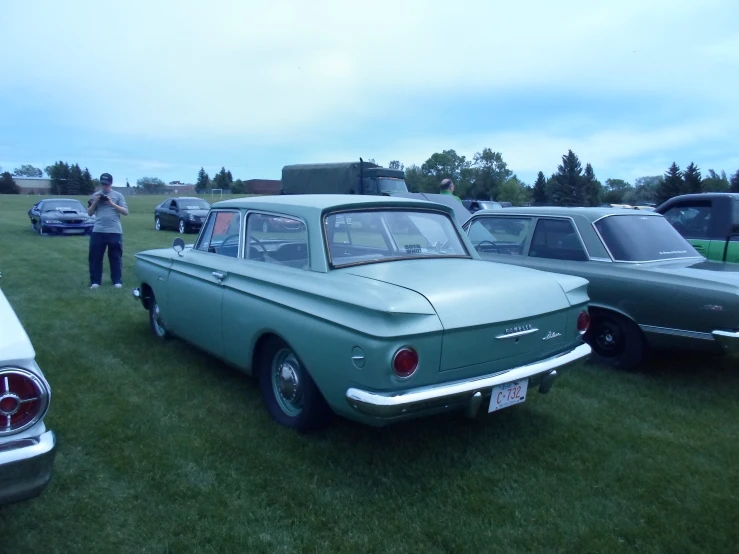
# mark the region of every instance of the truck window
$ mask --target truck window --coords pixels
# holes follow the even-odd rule
[[[687,204],[680,204],[672,207],[663,214],[664,218],[668,220],[678,232],[686,238],[693,239],[705,239],[710,238],[712,219],[712,208],[710,202],[698,202]]]
[[[386,177],[379,177],[377,180],[378,191],[381,193],[388,192],[407,192],[408,190],[405,181],[401,179]]]

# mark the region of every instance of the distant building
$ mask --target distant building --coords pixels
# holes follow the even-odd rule
[[[279,195],[281,188],[281,180],[257,179],[244,180],[245,187],[245,191],[247,194],[268,195]]]
[[[51,193],[51,179],[42,177],[31,177],[13,176],[13,179],[20,188],[20,194],[47,195]]]

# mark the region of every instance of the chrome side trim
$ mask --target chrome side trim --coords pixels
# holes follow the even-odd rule
[[[381,419],[390,419],[425,412],[456,409],[463,409],[471,403],[477,404],[477,392],[488,397],[494,386],[526,378],[542,378],[545,385],[544,393],[552,384],[545,379],[554,370],[561,370],[584,362],[591,354],[591,347],[583,343],[568,352],[537,362],[488,375],[465,380],[416,388],[398,392],[379,392],[367,391],[356,388],[349,388],[346,392],[345,396],[350,406],[359,413]]]
[[[702,340],[713,341],[715,337],[710,333],[698,332],[694,331],[675,329],[640,324],[639,326],[644,332],[651,333],[669,335]]]
[[[714,338],[723,348],[728,353],[734,355],[739,355],[739,332],[733,332],[720,330],[716,330],[711,333]]]
[[[538,327],[526,330],[515,332],[507,334],[499,335],[494,338],[498,339],[505,339],[518,337],[534,333],[539,331]]]

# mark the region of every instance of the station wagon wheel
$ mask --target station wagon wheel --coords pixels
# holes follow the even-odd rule
[[[166,339],[170,337],[170,335],[165,326],[161,317],[159,306],[154,296],[152,296],[150,300],[149,314],[150,328],[155,336],[160,339]]]
[[[332,413],[320,391],[296,354],[286,343],[277,337],[273,337],[261,348],[258,367],[260,392],[268,412],[273,419],[280,424],[300,432],[307,432],[323,428],[330,422]]]
[[[619,314],[598,310],[591,310],[592,322],[585,338],[593,350],[593,360],[618,369],[630,370],[640,365],[644,358],[645,350],[644,340],[640,330],[634,323]]]
[[[155,230],[160,231],[161,229],[161,222],[159,217],[156,217],[155,220]]]

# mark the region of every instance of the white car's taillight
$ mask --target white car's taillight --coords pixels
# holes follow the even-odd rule
[[[0,436],[7,435],[20,432],[30,427],[43,418],[49,408],[50,391],[45,382],[35,374],[27,370],[18,368],[0,368]]]

